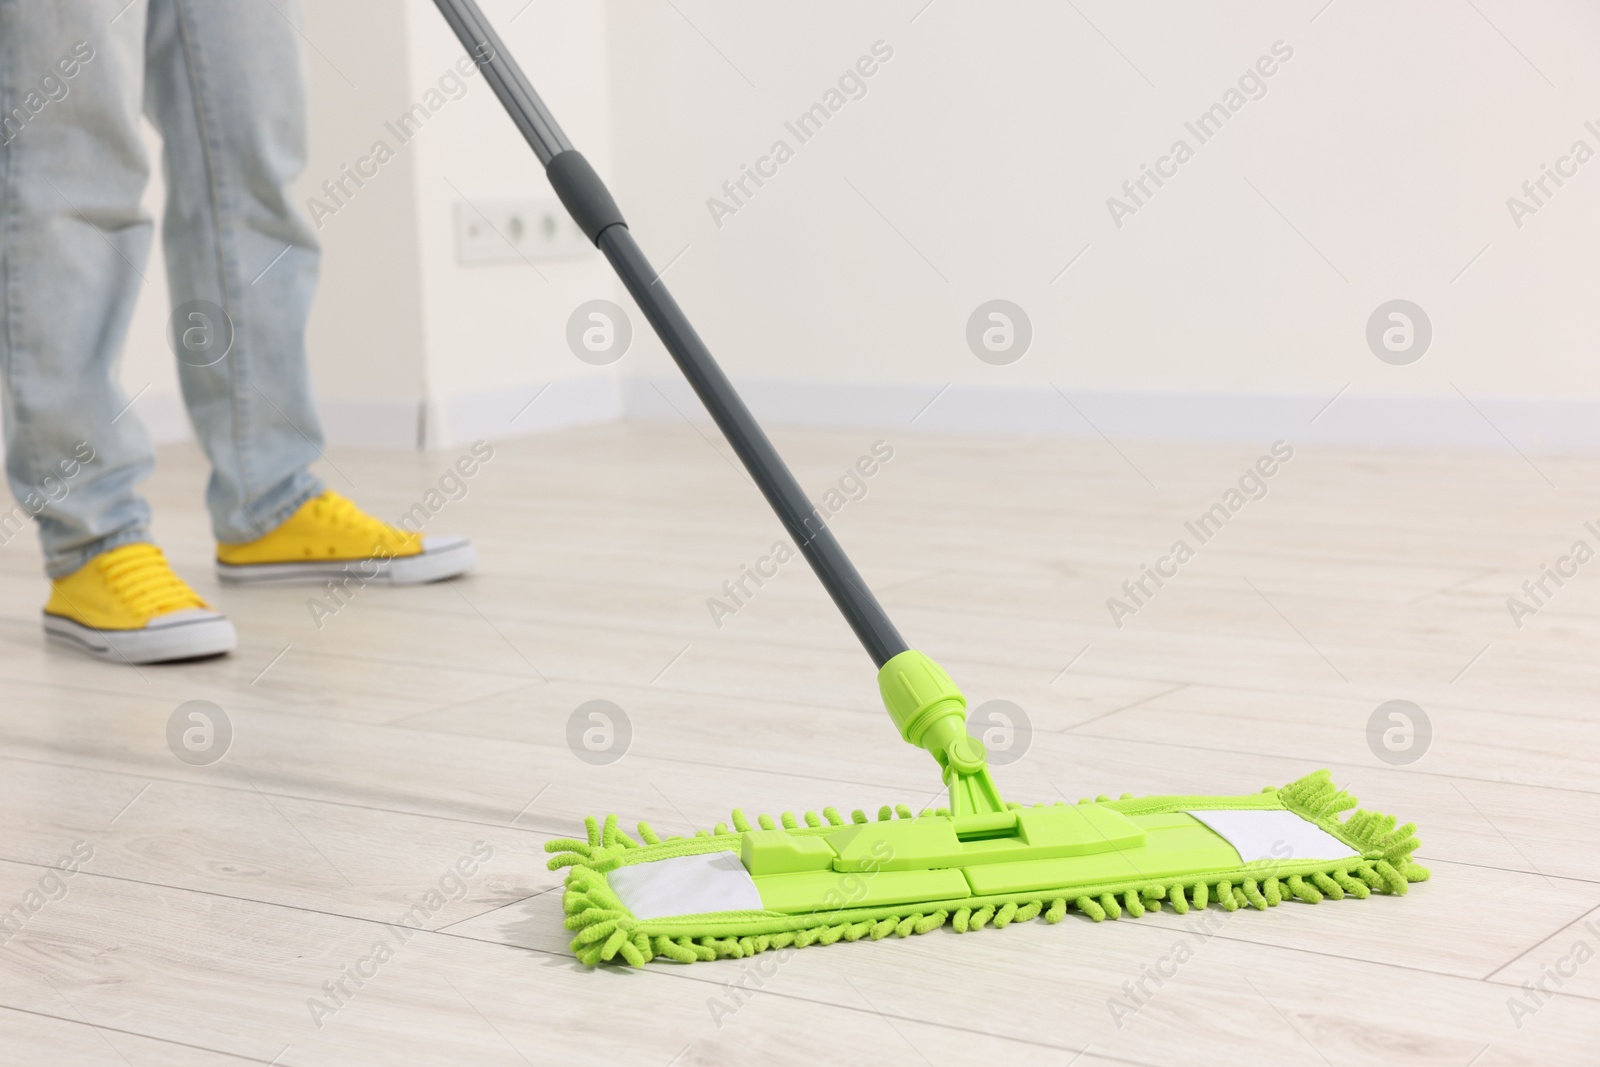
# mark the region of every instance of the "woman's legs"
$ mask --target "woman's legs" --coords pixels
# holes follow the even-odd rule
[[[138,2],[112,21],[106,4],[83,0],[0,0],[0,355],[7,476],[18,505],[0,515],[0,535],[8,542],[32,514],[38,521],[48,570],[52,578],[71,573],[100,551],[148,538],[149,508],[133,488],[151,470],[153,455],[149,441],[118,384],[115,370],[133,307],[142,285],[152,224],[139,207],[149,168],[139,126],[145,57],[144,3]]]
[[[163,248],[177,324],[180,381],[191,420],[214,469],[206,492],[216,538],[223,543],[250,542],[274,528],[324,487],[308,467],[321,453],[321,427],[315,411],[305,351],[305,327],[317,275],[319,249],[313,231],[292,204],[290,186],[306,161],[306,97],[299,39],[289,20],[300,18],[299,4],[251,0],[149,0],[146,108],[163,135],[167,200],[163,222]]]

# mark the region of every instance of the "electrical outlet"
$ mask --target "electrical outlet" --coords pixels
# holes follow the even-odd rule
[[[454,205],[457,260],[464,264],[567,258],[585,254],[592,246],[556,198],[507,200],[476,200],[471,204],[459,201]]]

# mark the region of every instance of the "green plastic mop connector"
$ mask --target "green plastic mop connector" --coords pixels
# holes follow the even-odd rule
[[[938,761],[949,796],[950,815],[966,830],[978,831],[993,822],[992,829],[1001,830],[1013,823],[1015,815],[1007,810],[988,768],[986,746],[966,729],[966,699],[947,673],[927,655],[912,649],[892,657],[878,672],[880,692],[890,716],[906,741],[928,751]]]

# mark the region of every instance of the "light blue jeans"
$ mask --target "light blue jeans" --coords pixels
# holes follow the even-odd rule
[[[105,549],[147,539],[150,508],[134,487],[153,469],[154,452],[130,396],[117,384],[117,365],[146,266],[153,222],[139,205],[151,164],[139,131],[142,110],[162,133],[167,196],[161,233],[176,327],[167,326],[190,419],[212,466],[206,497],[218,541],[248,542],[270,530],[323,487],[308,465],[321,453],[321,432],[311,394],[303,337],[320,255],[314,234],[292,204],[290,184],[306,165],[306,99],[294,0],[131,0],[10,0],[0,0],[0,366],[7,476],[13,495],[36,514],[49,575],[65,576]]]

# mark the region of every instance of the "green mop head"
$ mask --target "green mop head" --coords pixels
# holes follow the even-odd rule
[[[1283,787],[1243,796],[1125,796],[1028,807],[1001,802],[985,765],[981,743],[965,733],[964,701],[943,671],[918,652],[904,652],[879,673],[887,705],[906,738],[934,752],[944,770],[952,806],[916,814],[904,805],[880,808],[875,821],[859,809],[847,820],[834,808],[751,821],[739,810],[712,830],[661,839],[643,822],[634,838],[619,828],[616,815],[586,820],[587,838],[549,841],[550,869],[569,868],[563,903],[577,958],[590,966],[619,958],[637,967],[657,958],[686,963],[810,945],[928,932],[949,923],[958,933],[1037,918],[1056,924],[1072,907],[1096,921],[1169,908],[1265,909],[1291,898],[1310,903],[1383,893],[1400,894],[1429,873],[1410,859],[1418,844],[1412,823],[1397,827],[1395,817],[1356,809],[1357,799],[1335,786],[1325,769]]]
[[[1405,894],[1408,883],[1426,880],[1428,871],[1410,860],[1418,844],[1412,823],[1397,827],[1395,817],[1359,810],[1339,821],[1357,802],[1320,770],[1284,787],[1246,796],[1158,796],[1009,809],[1021,819],[1067,816],[1094,837],[1056,845],[1056,858],[967,862],[970,866],[918,866],[887,843],[896,837],[949,838],[948,809],[915,815],[905,806],[881,808],[874,823],[858,809],[847,823],[833,807],[803,815],[760,816],[754,827],[740,810],[713,830],[662,839],[640,822],[637,840],[619,828],[616,815],[586,819],[587,839],[550,841],[551,869],[570,867],[563,903],[576,957],[590,966],[619,957],[636,967],[657,958],[683,962],[745,956],[767,950],[928,932],[949,923],[959,933],[1041,917],[1056,924],[1073,908],[1097,921],[1160,910],[1164,903],[1179,914],[1213,904],[1231,912],[1246,904],[1261,911],[1291,898],[1310,903],[1381,893]],[[1031,847],[1014,839],[990,838],[998,849]],[[851,844],[872,841],[864,856],[847,856]],[[1123,832],[1113,840],[1099,836],[1107,827]],[[1246,858],[1251,845],[1270,854]]]

